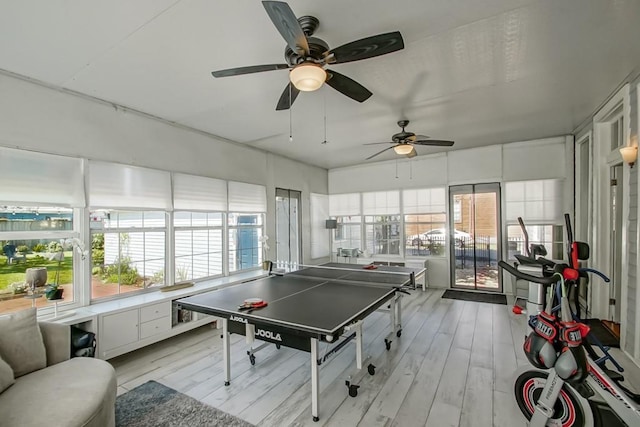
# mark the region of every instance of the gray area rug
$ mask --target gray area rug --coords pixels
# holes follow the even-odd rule
[[[132,426],[136,427],[177,426],[216,426],[251,427],[252,424],[227,413],[202,403],[197,400],[154,381],[150,381],[116,397],[116,427],[123,427]]]

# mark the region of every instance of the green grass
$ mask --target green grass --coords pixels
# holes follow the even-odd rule
[[[29,254],[26,258],[26,262],[19,262],[15,261],[11,264],[7,264],[7,260],[5,256],[0,256],[0,290],[6,289],[11,283],[18,282],[24,282],[25,278],[26,269],[36,267],[46,267],[48,272],[48,283],[54,283],[57,269],[58,269],[58,261],[55,260],[51,261],[35,254]],[[73,283],[73,271],[71,251],[65,253],[65,258],[60,265],[60,269],[59,284]]]

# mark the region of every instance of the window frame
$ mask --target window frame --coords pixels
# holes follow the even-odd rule
[[[94,264],[93,255],[93,250],[91,250],[90,267],[88,293],[89,305],[94,304],[156,291],[162,286],[167,284],[168,261],[167,242],[170,235],[169,224],[172,219],[167,211],[152,208],[148,209],[124,209],[126,208],[110,209],[97,208],[93,209],[89,209],[89,217],[96,211],[108,211],[109,213],[116,212],[116,213],[125,212],[130,213],[139,211],[142,215],[142,220],[144,225],[144,213],[162,213],[164,217],[164,227],[131,227],[103,228],[97,229],[90,226],[91,220],[89,219],[89,239],[91,243],[89,246],[92,247],[93,237],[96,234],[124,234],[135,233],[164,232],[163,258],[164,262],[163,273],[163,284],[154,286],[145,286],[141,289],[123,293],[119,291],[122,283],[118,283],[118,293],[100,298],[94,298],[92,285]],[[102,268],[106,265],[103,260]],[[148,261],[145,258],[144,262]],[[146,247],[144,252],[146,253]]]
[[[260,236],[265,236],[266,228],[265,230],[266,214],[263,212],[229,212],[226,213],[225,224],[225,229],[226,237],[223,238],[226,240],[227,246],[225,252],[226,256],[225,265],[226,271],[226,275],[230,276],[250,271],[254,271],[262,268],[262,264],[266,259],[266,252],[264,248],[264,243],[261,241]],[[258,237],[257,247],[251,249],[257,249],[258,253],[258,263],[247,268],[235,269],[231,268],[232,251],[231,238],[231,234],[232,230],[256,229]],[[240,216],[254,215],[260,218],[259,224],[239,224],[231,225],[230,222],[233,215]],[[237,248],[233,250],[237,253]],[[238,259],[235,256],[233,258]]]
[[[170,217],[171,224],[172,244],[172,283],[179,283],[176,276],[178,271],[176,249],[176,233],[180,231],[203,231],[220,230],[221,236],[221,273],[203,277],[193,278],[193,260],[192,263],[192,278],[184,280],[192,282],[200,282],[216,278],[223,277],[227,274],[228,270],[226,263],[228,256],[226,253],[228,245],[228,238],[225,238],[225,233],[228,234],[226,225],[227,223],[227,216],[225,212],[215,211],[177,210],[179,211],[173,211]],[[188,226],[182,226],[176,225],[176,214],[187,212],[192,214],[196,213],[209,215],[210,214],[221,214],[221,221],[220,225],[193,225],[193,216],[191,219],[192,225]],[[191,256],[193,259],[193,251]],[[211,252],[206,253],[211,255]]]
[[[81,226],[82,222],[80,219],[84,213],[84,209],[82,208],[63,206],[54,206],[48,203],[42,203],[48,206],[22,206],[19,208],[25,208],[29,210],[36,210],[45,215],[47,209],[70,209],[72,226],[69,230],[8,231],[0,232],[0,241],[27,240],[48,240],[55,241],[71,239],[81,239]],[[81,256],[77,256],[75,250],[73,250],[72,266],[73,288],[73,301],[59,303],[58,309],[62,311],[76,309],[85,305],[85,293],[83,275],[84,277],[84,263]],[[54,304],[51,304],[43,307],[37,306],[38,314],[47,316],[53,314],[55,310]],[[48,272],[48,282],[53,282],[52,276],[56,272]],[[0,316],[10,311],[5,312],[0,309]],[[2,206],[8,208],[13,206]]]
[[[403,225],[402,216],[399,212],[398,214],[372,215],[363,215],[363,236],[364,249],[368,250],[371,256],[396,257],[400,258],[404,255],[401,247],[403,240]],[[386,253],[370,252],[370,242],[372,248],[375,248],[378,242],[374,235],[371,242],[368,241],[369,233],[368,228],[371,227],[374,234],[378,226],[383,227],[387,226],[391,227],[395,226],[398,231],[397,238],[380,239],[380,242],[387,242],[387,251],[393,245],[390,243],[397,240],[397,253],[391,253],[388,251]],[[384,218],[390,218],[389,222],[385,222]]]

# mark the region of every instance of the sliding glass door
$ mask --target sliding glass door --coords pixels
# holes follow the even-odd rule
[[[282,267],[287,267],[300,264],[301,260],[301,214],[300,210],[301,202],[301,192],[297,191],[277,188],[276,191],[276,265]]]
[[[449,220],[449,244],[452,278],[452,287],[462,289],[502,292],[497,263],[500,253],[500,187],[498,183],[451,186],[449,190],[450,215]]]

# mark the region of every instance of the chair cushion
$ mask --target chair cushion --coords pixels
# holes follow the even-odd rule
[[[35,307],[25,310],[3,316],[0,316],[0,357],[10,365],[16,378],[45,367],[47,363],[45,346],[41,332],[37,322]]]
[[[10,386],[15,383],[14,373],[12,369],[5,361],[0,358],[0,394]]]
[[[112,425],[117,386],[115,372],[112,366],[106,361],[90,358],[74,358],[31,373],[16,379],[16,383],[0,395],[0,424],[4,427],[45,426],[50,425],[70,427],[79,426],[105,426]]]

